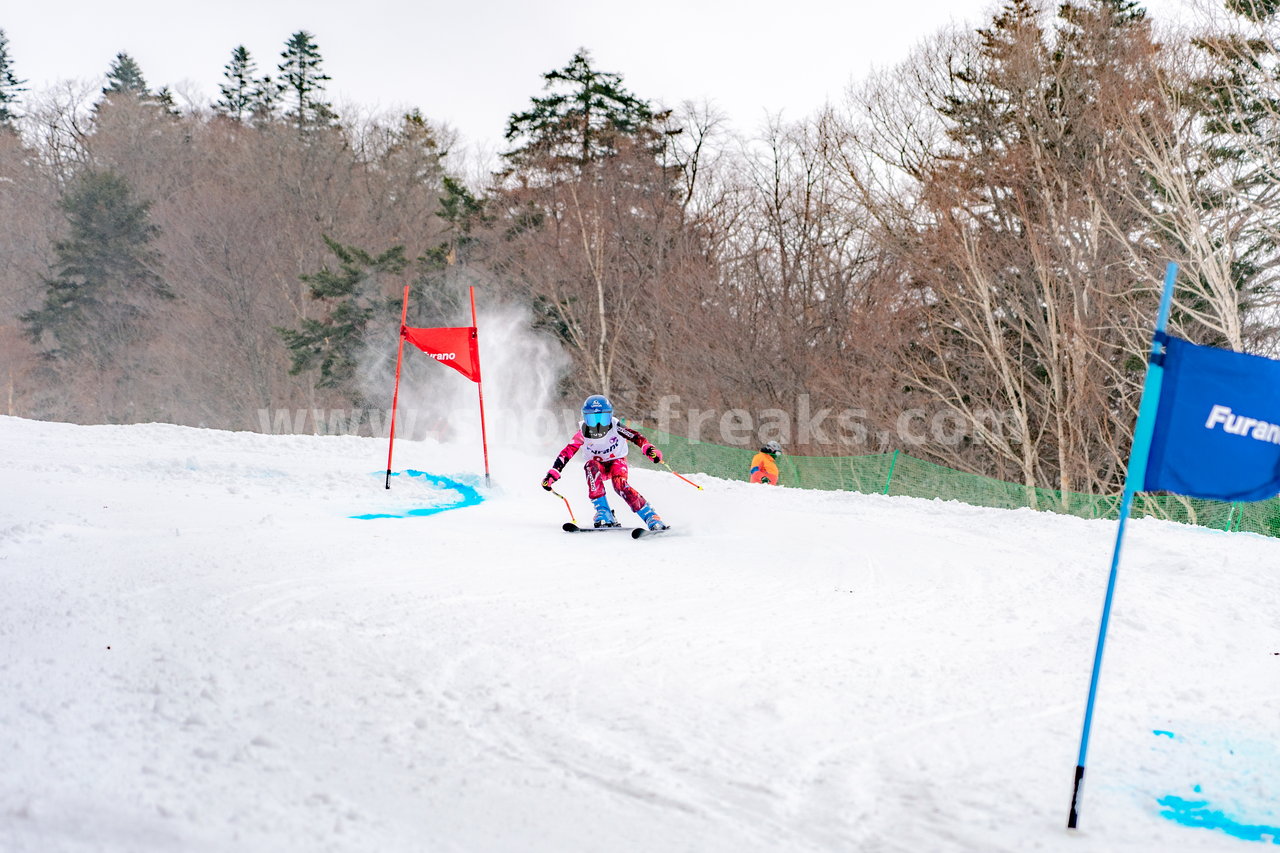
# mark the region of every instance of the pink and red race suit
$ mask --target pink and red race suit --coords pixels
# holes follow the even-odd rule
[[[619,423],[615,417],[609,430],[601,438],[587,438],[579,430],[571,440],[558,454],[552,467],[559,472],[580,449],[586,449],[587,455],[584,466],[590,498],[594,500],[604,495],[606,478],[611,481],[614,489],[634,512],[646,505],[646,500],[628,483],[628,466],[626,460],[629,442],[637,445],[644,454],[651,445],[649,441],[639,432]]]

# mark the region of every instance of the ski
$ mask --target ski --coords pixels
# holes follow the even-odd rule
[[[643,537],[659,534],[671,530],[670,526],[654,530],[641,527],[633,528],[620,525],[605,527],[584,527],[571,522],[567,522],[562,525],[563,532],[576,533],[609,532],[629,532],[633,539],[639,539]]]
[[[565,522],[562,527],[563,531],[572,533],[577,532],[604,532],[627,531],[632,529],[621,525],[605,527],[583,527],[571,522]]]
[[[633,539],[639,539],[643,537],[655,535],[670,531],[672,527],[668,526],[658,529],[636,528],[631,531],[631,535]]]

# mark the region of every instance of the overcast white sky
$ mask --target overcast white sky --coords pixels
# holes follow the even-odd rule
[[[708,98],[726,112],[739,132],[752,132],[769,112],[797,119],[841,95],[849,81],[863,78],[870,67],[890,65],[905,57],[917,42],[953,21],[980,26],[1000,4],[991,0],[900,0],[873,4],[833,0],[651,0],[631,6],[599,0],[474,0],[446,3],[403,0],[227,0],[201,4],[154,0],[67,0],[9,0],[0,14],[17,74],[35,91],[63,80],[95,80],[104,75],[116,53],[124,50],[136,59],[153,89],[166,85],[206,102],[214,99],[232,49],[243,43],[263,70],[274,74],[285,39],[301,28],[314,34],[330,78],[329,94],[334,104],[355,103],[375,112],[417,106],[431,119],[451,124],[472,144],[498,149],[506,118],[541,91],[541,73],[564,66],[578,47],[590,49],[597,69],[621,73],[633,94],[669,106]],[[1157,18],[1186,0],[1151,0],[1146,5]]]

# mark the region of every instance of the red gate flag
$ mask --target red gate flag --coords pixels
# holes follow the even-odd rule
[[[476,288],[470,288],[471,302],[471,326],[442,329],[412,329],[403,323],[408,317],[408,284],[406,284],[401,309],[401,333],[396,348],[396,390],[392,394],[392,426],[387,444],[387,488],[392,487],[392,452],[396,446],[396,411],[399,406],[399,373],[404,356],[404,342],[408,341],[441,364],[446,364],[476,384],[476,392],[480,399],[480,446],[484,448],[484,483],[489,485],[489,437],[485,434],[484,415],[484,384],[480,382],[480,337],[475,333],[480,324],[476,320]]]
[[[455,369],[472,381],[477,383],[481,382],[477,332],[476,327],[430,328],[420,328],[402,327],[402,336],[421,350],[438,361]]]
[[[385,488],[390,488],[398,397],[404,346],[406,340],[441,363],[450,366],[477,384],[486,485],[490,484],[490,476],[483,394],[478,347],[478,325],[473,287],[469,289],[472,319],[472,327],[426,328],[413,328],[405,325],[408,309],[409,285],[405,285],[402,302],[402,311],[389,435],[389,444]]]

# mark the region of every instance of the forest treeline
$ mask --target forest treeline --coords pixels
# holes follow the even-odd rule
[[[622,72],[599,70],[585,49],[533,84],[528,109],[511,116],[496,167],[470,175],[448,126],[417,111],[391,117],[342,116],[326,99],[323,60],[314,36],[299,31],[265,72],[242,46],[232,50],[217,102],[179,108],[168,88],[152,89],[134,59],[119,53],[102,83],[31,93],[20,78],[23,47],[0,40],[0,410],[18,416],[92,422],[160,421],[256,430],[259,409],[388,406],[367,381],[370,352],[393,352],[401,288],[413,289],[411,325],[462,324],[468,285],[485,300],[526,305],[536,330],[561,344],[573,364],[558,390],[567,400],[602,391],[643,419],[671,394],[705,410],[838,412],[857,421],[850,433],[781,436],[791,452],[850,454],[902,449],[953,467],[1027,484],[1088,493],[1119,489],[1164,265],[1175,260],[1182,268],[1171,328],[1197,342],[1274,354],[1280,136],[1280,1],[1230,0],[1189,32],[1156,24],[1130,0],[1079,0],[1052,6],[1008,0],[982,28],[942,30],[900,64],[856,85],[840,105],[742,137],[709,105],[660,106],[627,89]],[[924,413],[905,431],[903,413]]]

